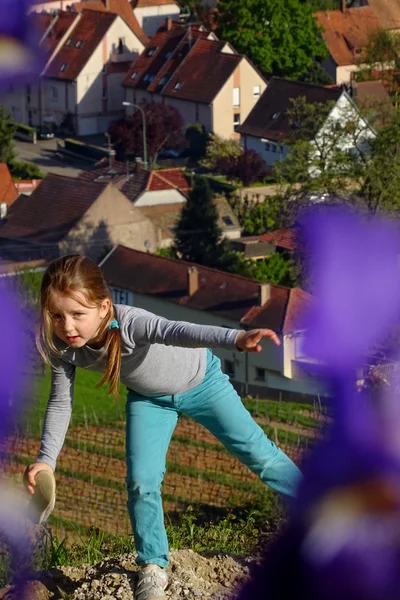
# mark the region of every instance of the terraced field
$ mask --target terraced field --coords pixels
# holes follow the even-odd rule
[[[113,400],[91,388],[93,374],[84,372],[78,374],[88,379],[87,386],[80,385],[86,392],[77,394],[75,401],[74,417],[58,461],[57,472],[57,503],[53,519],[63,529],[94,526],[108,532],[122,535],[130,531],[126,510],[124,422],[122,416],[121,404],[113,404]],[[167,454],[167,471],[163,486],[163,500],[166,513],[173,517],[189,505],[202,507],[208,511],[226,508],[255,507],[267,506],[272,500],[272,494],[251,472],[226,450],[211,433],[189,418],[180,417]],[[271,439],[281,446],[295,462],[299,462],[305,452],[321,434],[321,429],[329,418],[321,412],[316,412],[307,405],[247,399],[243,403]],[[3,467],[8,476],[15,479],[37,455],[44,405],[39,393],[38,401],[29,414],[29,418],[19,432],[10,438],[4,451]],[[98,402],[94,411],[93,397],[97,394]],[[88,397],[92,400],[92,404],[85,403]]]

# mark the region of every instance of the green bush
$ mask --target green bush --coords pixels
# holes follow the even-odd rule
[[[16,132],[24,133],[29,134],[34,134],[35,132],[35,128],[32,127],[24,124],[17,123],[13,123],[13,124],[15,127]]]
[[[45,174],[41,172],[38,166],[33,163],[29,163],[21,162],[13,160],[12,162],[8,164],[11,173],[14,179],[43,179],[45,176]]]

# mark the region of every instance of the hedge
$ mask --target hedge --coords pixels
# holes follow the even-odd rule
[[[88,158],[99,159],[109,156],[108,150],[99,148],[74,139],[68,138],[64,140],[65,149]]]

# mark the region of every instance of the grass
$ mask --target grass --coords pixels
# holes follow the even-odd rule
[[[262,512],[249,510],[237,515],[230,513],[217,520],[210,521],[205,518],[200,509],[189,506],[181,516],[179,524],[174,523],[166,518],[166,530],[171,549],[190,549],[196,552],[218,551],[250,556],[259,541],[261,534],[267,534],[272,532],[271,522],[280,523],[282,516],[279,507],[272,520],[267,522]],[[65,566],[92,565],[107,558],[135,552],[133,536],[117,536],[108,534],[95,527],[85,528],[66,521],[59,520],[59,524],[74,532],[74,540],[68,544],[67,537],[61,537],[52,533],[52,528],[47,525],[41,529],[32,558],[33,571]],[[0,589],[11,582],[13,576],[10,551],[4,543],[0,547]]]

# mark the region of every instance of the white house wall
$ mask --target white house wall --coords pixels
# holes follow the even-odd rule
[[[174,19],[180,14],[180,9],[178,5],[174,3],[164,5],[141,7],[135,8],[133,12],[145,33],[148,37],[152,37],[163,23],[166,18],[170,17]]]
[[[285,146],[277,144],[276,142],[268,141],[270,150],[266,150],[266,142],[263,142],[261,138],[245,135],[241,135],[241,143],[244,149],[250,149],[254,150],[259,153],[269,166],[271,166],[276,162],[283,159],[288,153],[288,150]],[[274,152],[272,151],[271,147],[275,147],[276,151]]]
[[[171,190],[150,191],[144,192],[135,203],[136,207],[163,205],[171,204],[182,203],[182,205],[186,202],[186,198],[176,189],[169,189]]]

